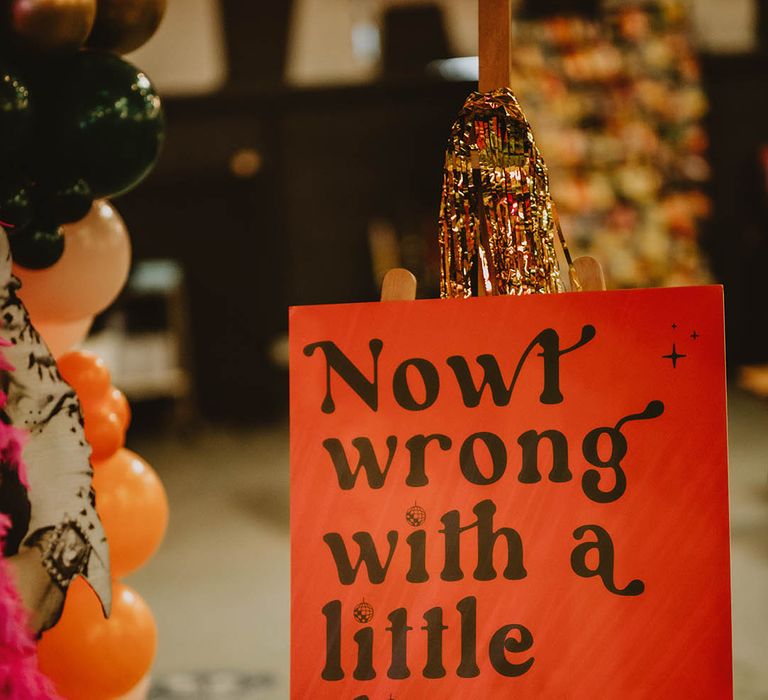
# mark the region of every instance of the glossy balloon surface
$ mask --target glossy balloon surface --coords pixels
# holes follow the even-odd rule
[[[31,270],[44,270],[55,264],[63,256],[65,245],[63,233],[60,227],[54,224],[42,224],[34,221],[22,230],[13,230],[9,238],[13,260],[15,265]]]
[[[79,222],[62,226],[66,243],[62,257],[56,264],[44,271],[38,271],[15,268],[15,272],[23,284],[18,293],[25,305],[33,322],[52,321],[58,322],[73,321],[97,314],[112,303],[124,285],[130,268],[131,254],[130,240],[122,218],[108,202],[98,201],[93,206],[89,214]]]
[[[83,342],[87,336],[93,321],[93,316],[88,318],[59,323],[55,322],[38,322],[33,324],[35,328],[42,337],[54,358],[58,358]]]
[[[46,52],[72,51],[83,45],[93,26],[96,15],[96,0],[9,0],[8,19],[12,36],[25,48]]]
[[[111,571],[112,576],[119,578],[134,572],[149,560],[161,543],[166,530],[168,519],[168,503],[164,488],[156,472],[139,456],[127,449],[120,449],[110,458],[101,462],[95,462],[93,484],[96,495],[97,510],[109,542]]]
[[[91,456],[94,461],[107,459],[123,446],[126,426],[120,407],[116,406],[112,394],[111,377],[104,361],[96,354],[85,351],[74,351],[66,353],[57,359],[58,370],[62,377],[75,391],[79,399],[84,422],[85,438],[92,448]]]
[[[31,134],[33,115],[33,108],[28,86],[23,78],[11,65],[0,59],[0,157],[5,157],[23,150]]]
[[[30,225],[35,216],[35,209],[33,203],[32,187],[31,183],[25,180],[0,181],[0,220],[6,224],[12,229],[16,228],[22,229]]]
[[[46,88],[48,103],[53,111],[48,117],[53,136],[52,157],[69,173],[75,173],[89,184],[94,197],[116,196],[132,189],[149,173],[160,152],[164,131],[164,117],[160,99],[148,77],[133,65],[110,53],[97,51],[81,51],[65,61],[48,79]]]
[[[89,212],[93,204],[93,197],[88,183],[81,178],[73,179],[57,185],[52,188],[47,188],[43,195],[39,210],[46,218],[60,224],[73,223],[82,220]]]
[[[88,45],[95,48],[125,53],[138,49],[155,33],[166,11],[167,0],[99,0],[94,27],[87,41]]]
[[[91,458],[94,462],[105,460],[112,456],[124,445],[125,435],[123,423],[118,415],[107,402],[94,403],[82,400],[81,405],[83,415],[85,439],[92,448]]]
[[[57,364],[60,375],[76,392],[82,403],[99,403],[106,398],[111,389],[111,377],[108,369],[102,358],[93,353],[85,351],[73,351],[65,354],[57,359]]]
[[[82,578],[76,578],[70,586],[62,616],[57,625],[44,634],[38,645],[38,657],[41,670],[51,679],[63,697],[79,700],[110,700],[129,691],[137,685],[149,670],[155,655],[157,640],[157,630],[151,610],[135,590],[114,580],[111,617],[105,620],[97,597]]]
[[[112,387],[106,400],[111,411],[115,412],[119,418],[124,431],[127,430],[130,424],[132,415],[130,405],[122,391],[115,387]]]

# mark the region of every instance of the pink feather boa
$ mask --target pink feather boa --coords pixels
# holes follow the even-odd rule
[[[54,691],[50,682],[37,667],[36,643],[28,625],[27,615],[14,584],[13,574],[2,556],[3,543],[11,522],[7,516],[0,512],[0,698],[11,700],[60,700],[60,696]],[[0,462],[17,472],[21,483],[28,488],[28,483],[22,458],[22,450],[26,436],[25,432],[0,421]],[[14,371],[12,367],[0,352],[0,371]],[[5,405],[7,397],[0,390],[0,408]],[[8,346],[7,342],[0,339],[0,346]]]

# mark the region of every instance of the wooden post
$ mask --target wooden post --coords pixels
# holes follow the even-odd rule
[[[496,89],[510,86],[511,70],[511,52],[512,0],[479,0],[479,91],[486,92]]]

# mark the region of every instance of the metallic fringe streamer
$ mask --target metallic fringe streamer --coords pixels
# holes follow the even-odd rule
[[[507,87],[487,93],[471,93],[452,128],[445,161],[440,214],[441,297],[468,297],[476,294],[479,280],[486,295],[563,292],[555,246],[556,216],[550,196],[546,166],[535,144],[531,129],[514,94]]]

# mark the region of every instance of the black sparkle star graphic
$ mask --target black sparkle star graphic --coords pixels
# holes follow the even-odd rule
[[[671,326],[673,330],[676,330],[678,326],[676,323],[673,323]]]
[[[677,363],[678,359],[687,357],[687,355],[679,354],[676,350],[676,346],[673,342],[672,352],[668,355],[661,356],[665,359],[670,359],[672,362],[673,369],[676,368]]]
[[[700,333],[699,335],[695,329],[690,336],[695,342],[700,336]]]

